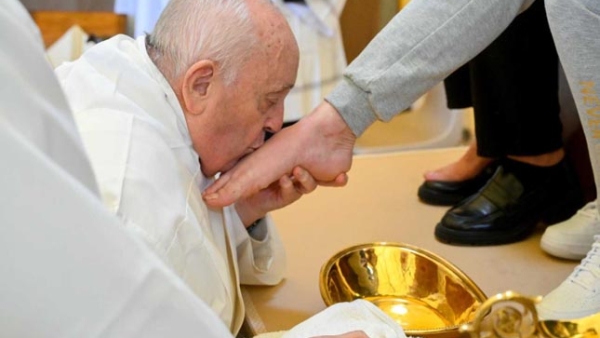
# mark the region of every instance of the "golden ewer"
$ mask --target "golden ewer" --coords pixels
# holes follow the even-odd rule
[[[399,323],[409,337],[440,338],[526,338],[531,337],[564,338],[568,337],[589,338],[600,337],[600,313],[585,318],[560,321],[552,320],[539,320],[535,305],[542,297],[528,297],[510,291],[488,298],[472,280],[450,262],[426,250],[402,243],[377,242],[352,246],[337,253],[322,266],[319,278],[319,284],[321,295],[326,305],[362,298],[370,301]]]

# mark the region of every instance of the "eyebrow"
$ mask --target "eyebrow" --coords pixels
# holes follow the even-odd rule
[[[290,84],[285,85],[278,90],[270,92],[268,93],[271,94],[275,94],[288,90],[290,90],[294,87],[294,83]]]

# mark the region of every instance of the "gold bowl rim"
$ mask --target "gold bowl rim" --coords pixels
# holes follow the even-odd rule
[[[488,299],[487,295],[483,292],[479,286],[459,268],[451,262],[428,250],[412,245],[401,242],[396,242],[383,241],[379,242],[372,242],[354,245],[341,250],[335,254],[322,265],[319,274],[319,288],[321,296],[327,307],[335,303],[327,292],[326,285],[326,272],[330,270],[332,266],[337,260],[351,252],[364,248],[381,247],[395,247],[409,250],[414,252],[429,259],[451,271],[464,282],[466,286],[472,291],[474,297],[482,304]],[[459,324],[440,328],[413,330],[403,328],[406,334],[410,336],[429,335],[440,334],[452,331],[458,331],[460,327],[466,323]]]

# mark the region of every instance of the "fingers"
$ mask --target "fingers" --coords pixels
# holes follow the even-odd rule
[[[286,204],[290,203],[300,198],[303,194],[307,194],[312,192],[316,189],[318,185],[315,179],[304,169],[300,167],[295,167],[292,172],[293,176],[291,178],[287,175],[282,176],[279,181],[279,184],[281,199]]]
[[[296,182],[295,186],[298,191],[303,194],[307,194],[312,192],[316,189],[318,185],[316,181],[308,171],[300,167],[295,167],[292,172]]]
[[[287,175],[283,175],[279,181],[280,197],[284,204],[284,206],[298,199],[303,194],[297,190],[292,179]]]
[[[341,187],[345,186],[348,182],[348,175],[345,173],[340,173],[334,180],[330,181],[318,181],[318,185],[330,187]]]

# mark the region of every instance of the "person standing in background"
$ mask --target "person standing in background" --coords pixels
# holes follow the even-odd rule
[[[476,140],[462,157],[456,162],[425,175],[426,180],[419,189],[419,198],[426,203],[453,205],[436,227],[435,234],[441,242],[472,245],[491,245],[519,241],[529,236],[540,221],[550,224],[565,220],[584,204],[579,183],[566,160],[563,146],[559,99],[559,62],[546,16],[543,0],[539,0],[513,20],[506,30],[473,59],[444,80],[449,104],[453,109],[473,106]]]

